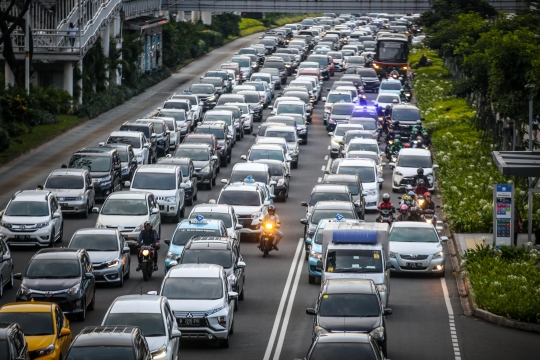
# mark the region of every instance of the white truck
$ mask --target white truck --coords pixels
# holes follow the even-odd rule
[[[374,281],[380,294],[385,307],[387,306],[390,292],[390,286],[389,277],[390,273],[389,250],[389,226],[385,223],[364,222],[358,223],[340,221],[327,224],[323,231],[322,252],[322,260],[318,260],[317,267],[323,269],[321,283],[327,279],[340,278],[353,278],[370,279]]]

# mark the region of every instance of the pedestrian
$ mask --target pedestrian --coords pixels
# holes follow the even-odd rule
[[[523,227],[522,221],[519,210],[517,206],[518,205],[514,205],[514,213],[515,211],[514,218],[514,237],[513,242],[515,246],[517,246],[518,234],[522,231]]]
[[[71,21],[69,24],[68,36],[71,47],[71,51],[73,52],[73,48],[75,43],[76,36],[79,29],[76,27],[74,25]]]

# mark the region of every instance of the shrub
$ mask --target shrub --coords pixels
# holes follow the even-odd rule
[[[254,27],[243,30],[240,31],[240,36],[246,36],[259,32],[265,31],[267,28],[264,26],[258,26]]]
[[[240,30],[244,30],[250,28],[261,26],[265,26],[264,25],[261,21],[254,19],[246,18],[242,18],[240,22],[239,27]]]
[[[8,149],[11,143],[11,140],[8,133],[4,128],[0,128],[0,152],[2,152]]]

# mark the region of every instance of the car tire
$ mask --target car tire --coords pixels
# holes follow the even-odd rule
[[[81,301],[82,304],[84,304],[82,311],[82,313],[80,313],[77,315],[77,319],[80,321],[84,321],[86,318],[86,300],[84,297]]]
[[[193,195],[192,198],[188,200],[186,200],[186,204],[189,206],[192,206],[193,204]]]
[[[229,335],[233,335],[234,333],[234,318],[233,321],[231,325],[231,328],[229,330]]]
[[[50,238],[49,242],[48,247],[53,248],[54,248],[55,243],[54,232],[55,231],[51,230]]]
[[[245,296],[244,294],[245,292],[245,276],[244,278],[243,286],[242,288],[242,292],[239,294],[238,299],[239,301],[243,301]]]
[[[217,166],[216,173],[216,174],[220,173],[220,171],[221,163]]]
[[[63,223],[62,223],[59,235],[57,242],[62,243],[63,241]]]
[[[213,184],[212,186],[212,181],[210,181],[206,186],[207,190],[212,190]]]
[[[230,153],[227,159],[227,163],[231,163],[232,157],[232,153]]]
[[[309,284],[315,284],[316,282],[316,280],[314,276],[308,275],[308,280]]]
[[[124,269],[122,266],[122,270],[119,283],[118,282],[118,287],[121,288],[124,286]]]
[[[229,348],[229,334],[227,334],[227,338],[225,339],[219,340],[219,342],[218,343],[220,348]]]
[[[198,190],[196,193],[192,198],[192,199],[196,201],[198,196]]]
[[[235,301],[234,310],[235,312],[238,311],[239,307],[238,303],[239,305],[239,302],[237,298]]]
[[[88,306],[88,310],[93,311],[95,308],[96,293],[94,289],[93,296],[92,300]]]
[[[291,166],[293,169],[297,169],[298,167],[298,161],[296,162],[292,162]]]
[[[213,186],[217,185],[216,184],[217,175],[215,178],[214,176],[211,180]]]
[[[87,203],[84,213],[82,213],[82,218],[87,219],[90,212],[91,211],[89,203],[87,201]]]
[[[130,278],[130,274],[131,260],[129,260],[128,263],[128,270],[126,274],[124,275],[124,279],[127,280]]]
[[[183,207],[182,208],[180,212],[179,210],[179,214],[177,214],[178,223],[179,221],[180,223],[180,219],[185,217],[185,203]]]
[[[222,157],[220,166],[225,168],[226,166],[227,168],[227,162],[228,164],[227,158],[226,156],[224,160]]]
[[[10,280],[6,286],[8,289],[12,289],[14,286],[14,274],[13,265],[11,271],[10,276]]]

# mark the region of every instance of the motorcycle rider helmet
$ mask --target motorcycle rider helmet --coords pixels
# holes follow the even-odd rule
[[[418,215],[419,213],[419,215],[423,213],[423,209],[419,206],[417,206],[415,210]]]
[[[410,190],[412,191],[408,191],[407,194],[409,196],[412,198],[413,198],[417,195],[413,192],[415,191]]]
[[[383,202],[385,202],[385,203],[390,201],[390,195],[388,193],[384,193],[382,197]]]
[[[401,143],[400,139],[395,139],[395,144],[400,144]]]
[[[419,127],[420,126],[422,125],[422,120],[417,120],[416,123]]]
[[[404,204],[400,206],[399,210],[402,212],[404,211],[407,212],[409,208],[407,205]]]
[[[395,120],[393,123],[394,125],[399,126],[400,124],[399,120]]]
[[[418,182],[418,186],[424,186],[425,184],[423,179],[419,179]]]
[[[268,208],[268,214],[271,215],[275,215],[275,207],[274,205],[270,205]]]
[[[424,194],[424,198],[428,199],[427,198],[429,197],[430,199],[431,197],[432,196],[430,192],[425,192]]]
[[[423,175],[424,173],[424,169],[421,167],[417,169],[417,174],[419,175]]]
[[[425,138],[428,138],[429,136],[430,135],[426,132],[425,132],[421,135]]]
[[[146,228],[146,226],[150,226],[151,229],[152,227],[152,226],[150,222],[149,221],[145,221],[144,226],[145,230]]]
[[[406,186],[406,192],[409,193],[412,191],[413,191],[413,186],[409,184],[407,185]]]

